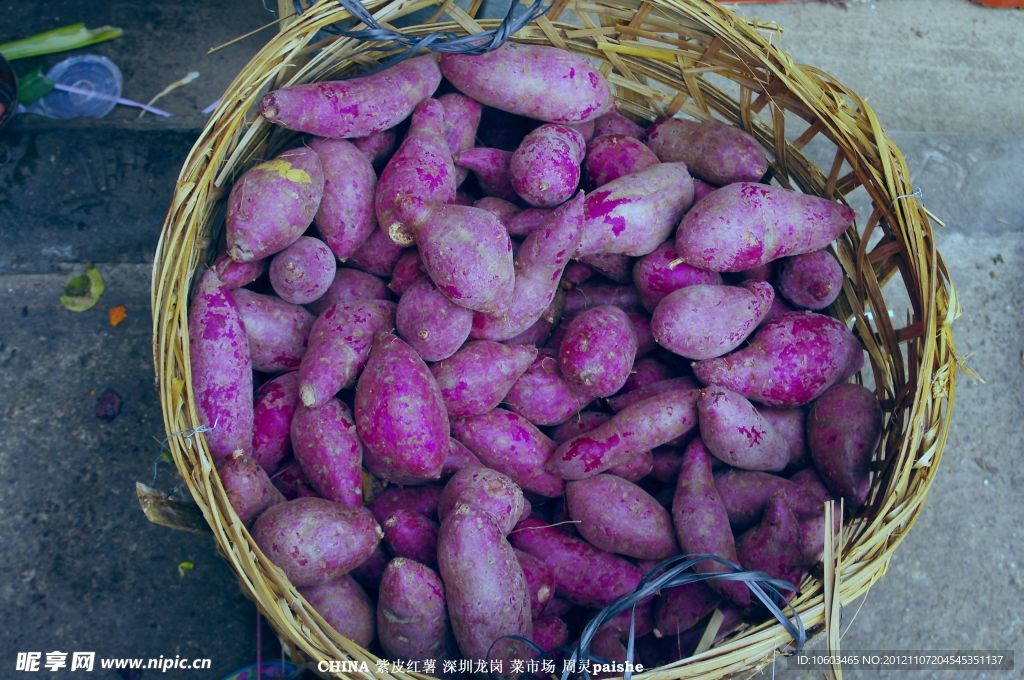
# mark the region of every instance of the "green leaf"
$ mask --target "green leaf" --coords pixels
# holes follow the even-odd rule
[[[0,54],[9,61],[71,50],[118,38],[123,34],[122,29],[110,26],[104,26],[94,29],[87,29],[82,22],[58,28],[21,39],[0,44]]]
[[[99,271],[90,264],[87,264],[84,274],[72,277],[66,284],[64,294],[60,296],[60,303],[70,311],[83,312],[93,307],[103,294],[105,287],[103,278]]]
[[[20,103],[27,106],[47,95],[53,90],[55,82],[42,73],[41,67],[37,67],[28,73],[18,78],[18,97]]]
[[[164,451],[161,456],[161,461],[169,464],[173,464],[173,458],[169,451]]]
[[[184,561],[178,564],[178,570],[179,576],[184,577],[187,572],[194,570],[195,566],[194,562],[188,561]]]

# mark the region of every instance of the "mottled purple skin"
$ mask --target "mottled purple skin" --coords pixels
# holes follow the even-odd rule
[[[355,413],[358,432],[366,447],[367,468],[378,478],[399,482],[407,479],[426,480],[439,478],[449,447],[449,423],[442,396],[434,378],[421,358],[408,344],[391,334],[381,334],[375,342],[364,370],[357,383],[355,398]]]
[[[300,485],[306,485],[305,477],[300,465],[293,459],[289,459],[271,476],[271,480],[275,487],[282,492],[286,499],[291,500],[298,497],[298,490]],[[287,433],[290,437],[290,419],[289,422],[289,432]]]
[[[704,181],[698,178],[694,178],[694,205],[706,196],[720,187]]]
[[[578,522],[575,527],[584,538],[597,548],[639,559],[654,560],[664,559],[679,553],[671,518],[665,508],[636,484],[611,474],[602,474],[586,479],[568,483],[566,489],[567,508],[570,516]]]
[[[597,137],[613,134],[630,136],[638,139],[642,137],[644,133],[644,128],[619,112],[613,105],[612,110],[596,119],[595,124],[594,136]]]
[[[657,343],[655,342],[650,323],[650,316],[643,312],[635,311],[629,311],[625,313],[629,319],[637,339],[637,357],[641,357],[651,353],[658,349]]]
[[[219,475],[230,504],[243,524],[248,524],[267,508],[277,503],[285,502],[285,497],[272,483],[265,470],[250,457],[240,451],[236,451],[223,460],[218,467]]]
[[[337,81],[326,81],[299,85],[269,92],[259,101],[259,114],[267,120],[288,129],[329,138],[343,138],[364,137],[393,127],[410,115],[416,105],[431,95],[438,87],[441,77],[436,58],[432,54],[403,61],[376,74]]]
[[[769,473],[732,469],[715,475],[715,484],[729,517],[730,524],[735,532],[740,532],[752,526],[760,520],[772,496],[778,493],[794,513],[800,517],[816,516],[823,512],[820,500],[812,493],[795,482]]]
[[[445,110],[445,139],[450,151],[453,156],[462,151],[473,148],[482,113],[482,104],[460,93],[452,92],[443,95],[437,98]],[[461,184],[465,179],[468,173],[466,169],[458,168],[456,172],[456,184]]]
[[[475,147],[454,154],[455,165],[460,168],[472,171],[476,177],[481,189],[486,196],[501,198],[505,200],[512,201],[518,198],[512,186],[509,169],[512,156],[512,152],[500,149],[485,147]]]
[[[268,263],[266,259],[255,260],[248,262],[236,262],[225,253],[218,256],[211,268],[216,271],[224,286],[229,289],[238,289],[255,281],[266,272]]]
[[[411,222],[413,216],[432,206],[451,203],[455,200],[456,190],[455,167],[446,140],[446,112],[444,106],[435,99],[427,99],[417,106],[408,132],[401,145],[380,174],[374,199],[376,218],[380,227],[397,245],[410,246],[416,238],[416,227]]]
[[[521,375],[504,398],[505,404],[513,411],[539,426],[558,425],[567,421],[589,404],[594,399],[588,393],[567,381],[561,374],[557,359],[547,354],[542,354],[537,356],[528,370]]]
[[[506,230],[497,217],[485,210],[468,206],[442,205],[433,208],[412,222],[417,228],[417,243],[424,268],[438,289],[454,303],[475,311],[488,312],[500,311],[508,305],[515,285],[515,273],[511,241]]]
[[[675,482],[677,478],[682,459],[682,450],[674,447],[661,447],[652,452],[653,460],[653,465],[650,476],[657,481],[666,484]]]
[[[629,376],[620,393],[625,394],[633,390],[674,377],[675,371],[669,366],[654,358],[639,358],[634,362]]]
[[[628,653],[625,644],[617,631],[611,628],[605,628],[597,631],[590,643],[590,653],[616,664],[625,664]],[[604,675],[600,674],[593,676],[599,680],[606,678],[615,677],[614,674]]]
[[[582,434],[589,432],[611,419],[611,415],[600,411],[584,411],[579,413],[573,418],[556,427],[552,433],[551,437],[556,444],[560,444]]]
[[[823,504],[834,499],[834,495],[829,490],[814,467],[807,467],[791,475],[789,479],[803,488],[812,494],[818,499],[819,503]]]
[[[634,451],[618,459],[615,464],[608,469],[608,474],[616,476],[630,482],[636,482],[648,476],[651,472],[653,468],[653,455],[651,451]]]
[[[477,457],[458,440],[451,438],[449,442],[449,450],[442,471],[442,478],[446,478],[451,476],[460,470],[471,467],[482,467],[483,465]]]
[[[361,471],[363,455],[363,447],[356,433],[354,420],[348,407],[338,399],[330,399],[326,404],[314,409],[299,405],[291,422],[291,439],[295,457],[304,471],[306,479],[321,496],[345,506],[359,506],[363,502]]]
[[[350,140],[359,151],[364,154],[376,170],[382,169],[394,150],[398,139],[396,130],[392,128],[373,133],[362,137],[354,138]]]
[[[399,510],[404,510],[420,514],[432,519],[438,519],[438,507],[443,487],[436,485],[408,487],[390,486],[382,490],[371,502],[368,507],[378,521],[383,524],[387,518]]]
[[[625,312],[614,306],[607,305],[593,308],[580,313],[572,319],[559,349],[559,368],[566,380],[594,397],[607,397],[621,390],[629,376],[637,351],[637,339],[633,326]]]
[[[584,197],[583,192],[554,210],[545,224],[531,232],[523,242],[515,257],[515,285],[507,309],[497,314],[478,313],[473,316],[471,338],[497,341],[508,340],[527,330],[542,317],[555,298],[562,274],[572,254],[578,246],[581,237]]]
[[[296,408],[299,403],[299,376],[297,372],[290,372],[281,375],[263,384],[257,392],[254,404],[254,425],[252,441],[251,457],[268,473],[274,472],[291,450],[290,432],[292,419]]]
[[[735,544],[727,513],[716,487],[712,472],[711,455],[699,438],[692,441],[685,450],[673,499],[671,513],[682,553],[710,553],[734,562],[738,562]],[[749,606],[751,599],[749,589],[742,583],[717,580],[710,580],[707,585],[742,609]],[[703,561],[692,568],[698,573],[710,573],[724,571],[728,568],[711,561]]]
[[[322,296],[333,282],[337,267],[337,261],[330,249],[323,241],[312,237],[303,236],[272,258],[269,268],[269,279],[274,290],[284,301],[299,305],[310,303]]]
[[[795,306],[813,310],[824,309],[833,303],[841,292],[844,275],[842,268],[833,255],[826,250],[818,250],[782,260],[777,280],[777,287],[780,293]]]
[[[324,584],[302,588],[298,591],[332,628],[345,637],[362,647],[368,647],[376,637],[374,606],[364,590],[351,576],[346,575]]]
[[[514,237],[525,237],[534,230],[547,222],[551,211],[550,209],[530,207],[523,210],[507,220],[506,225],[510,235]]]
[[[607,402],[610,408],[616,412],[620,411],[631,405],[667,391],[679,389],[691,389],[697,387],[697,383],[690,377],[676,377],[658,381],[612,397]]]
[[[544,611],[555,592],[555,584],[553,575],[545,563],[531,554],[517,549],[515,553],[518,561],[523,571],[527,586],[531,604],[531,616],[535,621],[543,615]]]
[[[693,366],[695,376],[706,384],[715,384],[735,391],[752,400],[768,406],[791,408],[809,404],[832,385],[850,375],[851,367],[863,361],[863,348],[857,339],[843,323],[829,316],[808,312],[791,312],[764,324],[753,336],[748,346],[724,357],[696,362]]]
[[[453,355],[463,344],[469,336],[473,321],[473,312],[452,302],[438,291],[430,280],[421,278],[404,292],[400,298],[396,308],[395,326],[398,333],[425,361],[440,361]]]
[[[782,257],[801,254],[823,249],[847,229],[853,222],[855,215],[852,209],[830,200],[778,187],[746,182],[727,185],[713,192],[686,214],[676,232],[676,250],[682,260],[694,266],[721,272],[732,272],[750,269]]]
[[[407,249],[393,242],[389,236],[379,229],[373,231],[348,261],[350,265],[369,273],[379,276],[390,276],[395,266]]]
[[[825,539],[824,504],[834,499],[833,495],[828,489],[817,472],[813,467],[807,467],[790,476],[790,480],[815,497],[819,504],[819,512],[815,516],[799,516],[801,539],[801,545],[804,556],[804,563],[809,566],[817,563],[822,557]],[[835,507],[833,531],[838,533],[842,527],[842,517],[837,503]]]
[[[283,503],[273,505],[262,513],[252,527],[252,537],[266,556],[279,567],[296,587],[306,587],[326,583],[343,576],[370,556],[384,534],[368,509],[345,507],[335,502],[320,498],[299,498]]]
[[[625,559],[599,549],[580,539],[568,535],[556,528],[550,527],[542,520],[530,517],[520,522],[509,537],[515,547],[540,559],[552,572],[558,594],[578,604],[595,607],[603,607],[615,599],[635,589],[642,575],[641,570]]]
[[[669,239],[660,245],[652,252],[636,261],[633,270],[633,280],[642,304],[649,312],[653,312],[659,302],[667,295],[682,288],[695,285],[720,285],[723,279],[719,273],[691,266],[678,260],[673,240]]]
[[[759,407],[758,411],[772,427],[788,443],[790,454],[787,469],[794,470],[809,464],[809,460],[806,439],[806,411],[800,408],[788,409],[780,409],[764,407]]]
[[[495,470],[484,467],[462,469],[450,478],[445,486],[439,502],[438,511],[441,520],[461,505],[467,505],[486,511],[504,535],[509,533],[522,516],[525,505],[525,500],[521,489],[510,477]]]
[[[879,443],[882,429],[882,413],[877,397],[868,389],[856,384],[839,384],[827,390],[812,406],[807,418],[807,440],[812,461],[828,488],[853,508],[861,507],[867,500],[870,489],[870,461]]]
[[[285,152],[273,159],[255,166],[242,175],[235,183],[228,198],[225,228],[228,254],[236,262],[248,262],[262,259],[278,252],[295,242],[309,226],[317,212],[324,189],[324,173],[319,157],[312,149],[301,147]]]
[[[350,572],[351,576],[364,587],[374,590],[378,588],[385,568],[389,561],[389,557],[381,544],[378,544],[373,553],[364,561]]]
[[[249,345],[253,370],[272,373],[297,369],[306,350],[308,336],[315,320],[314,316],[301,307],[273,296],[258,294],[243,288],[231,291],[231,296],[236,304],[244,326]]]
[[[577,257],[600,253],[621,253],[633,256],[642,256],[648,254],[669,237],[693,201],[693,183],[684,163],[660,163],[639,172],[621,177],[598,188],[588,195],[585,210],[584,235]]]
[[[590,187],[599,187],[621,177],[639,172],[660,162],[653,152],[638,139],[633,136],[617,134],[611,134],[597,137],[588,144],[586,156],[583,163],[584,173]]]
[[[534,207],[551,208],[561,204],[575,193],[581,177],[580,165],[586,152],[586,140],[579,132],[565,125],[547,124],[539,127],[526,136],[509,161],[509,177],[513,188],[518,196]]]
[[[711,386],[702,391],[697,403],[701,436],[707,448],[715,457],[731,466],[747,470],[782,471],[789,462],[789,445],[745,397],[731,390]]]
[[[780,296],[776,295],[768,312],[762,321],[762,325],[783,315],[792,312],[797,311],[792,307]]]
[[[325,179],[323,196],[314,219],[314,224],[324,241],[338,259],[344,261],[351,257],[376,227],[373,199],[377,181],[370,159],[349,141],[337,139],[313,139],[308,144],[320,158]]]
[[[771,282],[774,279],[777,268],[781,261],[777,260],[742,271],[737,273],[741,281],[747,281],[751,280]]]
[[[381,646],[387,658],[423,662],[429,659],[436,663],[446,657],[446,634],[448,627],[448,618],[444,586],[437,572],[427,566],[412,560],[399,557],[388,563],[381,578],[377,608],[377,628]]]
[[[432,567],[437,567],[437,550],[438,524],[423,515],[409,510],[397,509],[392,512],[380,523],[384,533],[384,542],[395,557],[404,557]]]
[[[441,525],[438,547],[439,570],[445,587],[453,633],[463,656],[473,659],[503,659],[508,663],[515,655],[516,645],[495,641],[507,635],[532,636],[532,621],[530,615],[530,600],[523,572],[508,541],[486,512],[463,504],[447,515]]]
[[[488,211],[495,215],[508,230],[509,222],[522,211],[521,207],[510,201],[496,196],[484,196],[473,203],[474,207],[480,208]],[[512,234],[510,230],[510,236],[523,236],[526,234]]]
[[[505,344],[512,345],[526,345],[534,347],[543,346],[551,334],[554,324],[543,317],[522,333],[508,340]],[[556,295],[556,302],[560,297],[564,304],[564,295]]]
[[[300,380],[300,394],[303,404],[312,408],[321,406],[342,389],[352,386],[366,363],[375,335],[394,327],[394,303],[381,300],[365,300],[351,303],[339,303],[330,307],[317,318],[310,331],[306,351],[299,366]]]
[[[697,424],[696,402],[698,390],[670,390],[636,403],[615,414],[610,420],[590,432],[560,444],[548,460],[547,469],[567,480],[585,479],[606,471],[624,456],[637,451],[648,451],[672,441],[693,429]]]
[[[578,286],[567,293],[564,311],[565,316],[573,316],[585,310],[604,305],[613,305],[625,311],[631,311],[639,305],[639,299],[636,289],[631,286],[606,284],[591,284],[587,283]]]
[[[207,270],[201,275],[189,308],[189,353],[192,392],[199,422],[212,428],[203,435],[214,462],[218,462],[237,450],[250,451],[254,426],[253,413],[253,370],[248,339],[239,309],[231,294],[223,285],[213,270]]]
[[[657,344],[687,359],[702,360],[721,356],[740,346],[757,327],[770,308],[775,293],[770,284],[763,282],[747,282],[739,286],[731,286],[710,284],[696,284],[679,289],[665,296],[653,310],[651,328]]]
[[[551,123],[578,123],[592,120],[608,112],[613,104],[610,89],[603,75],[584,56],[551,46],[529,45],[509,42],[497,49],[481,55],[446,54],[441,57],[441,72],[457,89],[485,105],[519,115]]]
[[[658,121],[646,130],[645,142],[663,162],[685,162],[691,170],[692,174],[706,181],[719,186],[743,181],[756,182],[767,172],[768,163],[765,151],[755,138],[743,130],[714,121],[701,122],[672,118]]]
[[[532,639],[535,644],[546,652],[556,650],[569,642],[569,632],[567,624],[559,617],[551,615],[545,615],[534,619],[533,624],[534,631]]]
[[[404,252],[394,267],[388,287],[391,291],[400,296],[422,279],[427,278],[422,266],[417,249],[411,248]]]
[[[530,367],[537,355],[537,348],[518,345],[507,345],[487,340],[468,342],[452,356],[431,366],[431,370],[441,390],[449,415],[455,417],[481,415],[498,406],[522,374]]]
[[[593,139],[596,128],[596,119],[589,120],[579,123],[566,124],[567,127],[571,128],[577,132],[583,137],[584,141],[588,143]]]
[[[565,486],[563,480],[545,470],[545,462],[555,448],[555,443],[522,416],[498,407],[485,415],[452,419],[452,435],[474,453],[484,465],[505,474],[511,478],[524,490],[549,498],[556,498],[563,495]]]
[[[793,512],[778,494],[770,499],[760,523],[742,534],[736,540],[737,555],[741,566],[749,570],[763,571],[773,578],[784,580],[798,587],[804,572],[804,564],[800,538],[800,527]],[[783,591],[787,599],[793,595],[792,591]]]
[[[584,263],[594,271],[617,283],[629,283],[632,279],[632,269],[635,259],[626,255],[611,253],[601,253],[587,256],[580,258],[580,262]]]
[[[321,297],[306,306],[308,310],[319,316],[330,307],[338,303],[344,303],[357,302],[365,300],[385,300],[389,299],[387,284],[376,276],[360,270],[343,267],[338,267],[331,285]]]
[[[654,635],[659,638],[675,636],[692,628],[702,619],[716,608],[721,598],[704,583],[697,582],[665,589],[659,596],[655,612],[655,626]]]

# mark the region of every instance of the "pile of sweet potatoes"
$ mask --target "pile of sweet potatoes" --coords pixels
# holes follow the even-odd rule
[[[863,347],[843,322],[822,313],[839,295],[845,275],[826,247],[853,223],[853,212],[836,202],[760,183],[769,165],[764,150],[748,133],[717,123],[666,119],[646,129],[616,111],[606,79],[583,57],[550,47],[509,44],[482,56],[418,56],[371,76],[270,91],[259,104],[264,119],[302,133],[291,148],[240,175],[228,198],[224,245],[214,264],[200,273],[189,312],[191,384],[205,437],[232,505],[262,551],[339,633],[387,658],[412,660],[524,658],[534,653],[506,636],[523,636],[547,651],[573,641],[596,609],[633,590],[654,563],[681,553],[712,553],[797,585],[823,553],[825,501],[841,497],[851,510],[866,503],[883,416],[874,393],[849,381],[863,366]],[[689,654],[709,613],[721,608],[727,622],[720,634],[763,615],[743,583],[716,580],[667,590],[641,603],[636,624],[639,659],[649,667]],[[629,619],[619,617],[598,631],[593,652],[623,660]]]

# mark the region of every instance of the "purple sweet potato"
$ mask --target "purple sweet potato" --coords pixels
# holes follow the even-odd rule
[[[565,125],[547,124],[539,127],[526,136],[509,160],[509,177],[515,193],[533,207],[552,208],[566,201],[575,193],[581,177],[580,165],[586,152],[586,141],[579,132]]]
[[[398,482],[439,478],[449,447],[449,423],[442,396],[434,378],[422,360],[411,347],[392,334],[380,334],[375,341],[365,368],[357,383],[355,398],[355,414],[358,432],[366,447],[367,468],[377,477]]]
[[[546,652],[555,650],[569,642],[568,636],[569,632],[567,624],[559,617],[552,615],[545,615],[533,620],[533,642],[539,647]]]
[[[552,439],[558,444],[562,443],[596,428],[610,419],[611,415],[603,412],[595,411],[584,411],[579,413],[573,418],[559,425],[552,433]]]
[[[588,144],[586,156],[583,163],[584,173],[590,187],[599,187],[620,177],[638,172],[659,163],[657,156],[638,139],[633,136],[618,134],[611,134],[597,137]]]
[[[585,479],[606,471],[624,456],[637,451],[648,451],[682,436],[694,428],[697,423],[696,403],[698,394],[697,390],[669,390],[625,408],[604,424],[591,431],[559,445],[548,460],[547,468],[567,480]]]
[[[863,360],[863,348],[857,339],[843,323],[832,317],[809,312],[792,312],[765,323],[753,336],[748,346],[723,357],[696,362],[693,367],[696,377],[706,384],[715,384],[735,391],[752,400],[768,406],[791,408],[804,405],[814,400],[832,385],[850,375],[852,366],[858,366]]]
[[[631,391],[614,396],[607,401],[613,411],[618,412],[631,405],[667,391],[679,389],[691,389],[697,387],[697,383],[690,377],[677,377],[663,380],[643,386]]]
[[[360,152],[364,154],[376,170],[380,170],[387,162],[395,148],[398,136],[394,127],[350,140]]]
[[[300,380],[300,395],[303,403],[310,407],[320,406],[342,389],[352,386],[367,360],[374,337],[379,333],[393,328],[395,303],[375,299],[358,302],[337,304],[330,307],[317,318],[310,331],[306,351],[299,366]]]
[[[354,253],[347,263],[363,271],[379,276],[390,276],[400,257],[405,253],[406,249],[393,242],[389,236],[379,229],[375,229],[370,235]]]
[[[432,567],[437,565],[438,524],[420,513],[404,509],[396,509],[381,523],[384,534],[384,541],[393,555],[410,559]]]
[[[633,256],[645,256],[668,238],[693,200],[693,183],[684,163],[660,163],[639,172],[621,177],[598,188],[588,195],[585,208],[584,236],[576,256],[584,256],[599,253],[621,253]]]
[[[503,399],[508,408],[537,426],[558,425],[567,421],[589,404],[593,399],[586,391],[568,381],[562,376],[557,359],[547,354],[539,354],[528,370],[521,375]]]
[[[358,506],[363,503],[361,474],[363,454],[363,447],[356,433],[354,420],[348,407],[338,399],[330,399],[322,406],[312,409],[300,404],[297,408],[291,423],[291,439],[295,457],[304,471],[306,479],[321,496],[346,506]]]
[[[629,283],[632,279],[632,270],[634,259],[627,255],[612,253],[602,253],[583,257],[579,259],[595,272],[617,283]]]
[[[825,391],[812,406],[807,421],[807,441],[815,467],[830,490],[853,508],[862,506],[867,500],[870,489],[870,462],[879,442],[882,429],[882,413],[877,397],[865,387],[854,384],[839,384]]]
[[[762,282],[750,282],[737,286],[700,284],[687,286],[668,294],[659,302],[652,315],[651,327],[655,340],[663,347],[685,358],[700,360],[722,356],[739,346],[755,329],[769,310],[775,294],[770,284]]]
[[[777,287],[780,293],[795,306],[813,310],[824,309],[834,302],[841,291],[844,275],[842,268],[833,255],[826,250],[819,250],[782,259],[777,280]]]
[[[299,403],[299,376],[297,372],[290,372],[281,375],[261,385],[256,394],[254,406],[254,425],[252,441],[251,457],[268,473],[274,472],[291,450],[290,432],[292,419],[296,408]]]
[[[471,337],[498,341],[510,339],[525,331],[540,319],[555,298],[562,272],[580,242],[584,200],[581,193],[553,211],[545,224],[531,232],[525,239],[516,256],[514,288],[506,309],[498,314],[476,313],[473,318]]]
[[[385,300],[389,299],[387,284],[376,276],[360,270],[344,267],[338,267],[333,280],[325,293],[315,301],[307,305],[307,309],[318,316],[334,304],[354,302],[365,300]]]
[[[243,288],[231,291],[231,296],[236,304],[245,329],[254,370],[272,373],[297,369],[306,350],[308,336],[315,320],[314,316],[300,306],[272,296],[258,294]]]
[[[225,287],[233,290],[247,285],[255,281],[266,272],[268,264],[266,259],[253,260],[248,262],[237,262],[225,253],[218,256],[211,267],[218,275]]]
[[[467,342],[462,348],[450,357],[432,365],[431,370],[441,390],[449,415],[455,417],[481,415],[498,406],[519,378],[530,366],[537,355],[537,348],[520,345],[507,345],[487,340]]]
[[[822,513],[822,503],[809,491],[788,479],[763,472],[731,469],[715,475],[715,484],[729,517],[730,524],[735,532],[743,531],[756,523],[762,516],[772,495],[778,494],[798,517],[816,516]]]
[[[731,466],[747,470],[782,471],[788,463],[790,454],[788,444],[746,398],[734,391],[714,386],[710,386],[701,391],[697,404],[700,424],[700,434],[708,450],[718,459]]]
[[[314,219],[314,223],[323,240],[338,259],[344,261],[351,257],[376,227],[373,199],[377,178],[369,158],[349,141],[337,139],[314,139],[308,144],[319,156],[322,165],[325,179],[323,196]]]
[[[293,459],[289,459],[276,470],[270,478],[275,487],[282,492],[286,499],[291,500],[299,496],[299,487],[306,485],[305,476],[298,462]]]
[[[339,633],[362,647],[368,647],[376,636],[373,604],[361,586],[350,575],[345,575],[333,581],[300,589],[300,593],[319,614]]]
[[[551,123],[579,123],[597,118],[610,110],[612,103],[609,87],[602,74],[584,56],[554,47],[509,42],[495,50],[479,55],[446,54],[441,57],[441,72],[457,89],[485,105],[508,112]]]
[[[296,241],[309,226],[318,210],[324,188],[324,173],[319,157],[310,148],[300,147],[285,152],[273,159],[255,166],[236,181],[228,198],[225,228],[228,253],[233,260],[240,262],[259,260],[282,250]]]
[[[337,81],[325,81],[298,85],[269,92],[259,102],[260,115],[267,120],[288,129],[329,138],[345,138],[362,137],[391,128],[409,116],[415,106],[432,94],[440,84],[441,76],[435,55],[426,55],[403,61],[379,73]]]
[[[556,498],[564,494],[564,480],[545,471],[545,463],[555,446],[553,442],[522,416],[497,407],[485,415],[452,419],[452,435],[473,452],[485,465],[510,477],[524,490],[546,497]]]
[[[649,312],[653,312],[659,302],[667,295],[679,289],[689,286],[702,284],[707,285],[721,284],[722,278],[719,273],[691,266],[678,260],[675,250],[674,241],[670,239],[658,246],[655,250],[636,261],[633,270],[633,279],[642,304]]]
[[[529,553],[516,549],[515,554],[523,571],[531,601],[531,617],[535,620],[541,617],[555,591],[554,575],[544,562]]]
[[[739,561],[743,567],[750,570],[763,571],[773,578],[784,580],[798,587],[804,571],[803,555],[800,540],[800,529],[795,515],[778,492],[769,501],[763,517],[759,524],[745,532],[736,539],[736,548]]]
[[[647,129],[645,141],[662,162],[685,162],[693,175],[713,184],[722,185],[745,181],[756,182],[767,172],[768,162],[764,148],[748,133],[740,129],[714,121],[700,122],[674,118],[669,118],[657,122]]]
[[[510,535],[510,539],[515,547],[540,559],[550,570],[554,578],[557,593],[572,601],[586,606],[601,607],[636,588],[642,575],[640,569],[625,559],[601,550],[582,540],[568,535],[556,528],[548,526],[544,521],[532,517],[521,521]]]
[[[704,583],[697,582],[665,589],[661,594],[656,604],[654,636],[659,637],[678,635],[694,627],[700,620],[713,611],[720,601],[720,597]]]
[[[448,619],[444,586],[438,574],[431,568],[411,560],[399,557],[388,563],[381,578],[377,608],[377,629],[382,649],[388,658],[423,662],[429,659],[437,663],[446,656],[446,635],[448,627]]]
[[[270,561],[280,568],[295,586],[304,587],[327,583],[340,577],[367,559],[373,552],[383,535],[380,527],[368,509],[346,507],[323,498],[300,498],[271,506],[258,517],[252,528],[252,538]]]
[[[418,281],[426,277],[417,249],[411,248],[405,251],[396,263],[391,275],[391,279],[388,284],[388,288],[397,295],[401,296]]]
[[[434,519],[438,518],[438,507],[443,487],[435,485],[409,487],[389,486],[382,490],[371,502],[368,506],[377,521],[383,524],[387,518],[399,510],[404,510],[416,513]]]
[[[426,99],[415,108],[409,130],[401,145],[380,174],[374,199],[375,212],[379,226],[397,245],[410,246],[415,238],[415,228],[410,222],[412,216],[431,206],[453,202],[456,194],[456,179],[452,156],[445,138],[446,113],[443,105],[434,99]]]
[[[625,135],[639,139],[644,135],[644,128],[619,112],[613,103],[612,110],[605,114],[595,120],[595,127],[594,136],[599,137],[604,135],[615,134]]]
[[[219,476],[229,501],[242,523],[246,525],[267,508],[277,503],[285,502],[284,496],[272,483],[265,470],[250,457],[241,451],[236,451],[223,460],[218,467]]]
[[[460,470],[470,467],[482,467],[483,465],[474,453],[457,440],[452,437],[449,442],[449,450],[442,471],[442,477],[445,478],[449,477]]]
[[[636,289],[631,286],[603,284],[591,284],[587,283],[576,287],[567,293],[564,314],[568,316],[573,316],[587,309],[603,305],[611,305],[616,306],[625,311],[631,311],[639,305],[639,299]]]
[[[523,208],[508,200],[494,196],[486,196],[476,200],[472,206],[487,210],[496,216],[508,230],[509,225],[509,221],[521,212]],[[525,234],[512,234],[510,231],[511,236],[521,236]]]
[[[607,397],[619,391],[628,379],[637,351],[637,338],[631,322],[624,311],[614,306],[607,305],[593,308],[582,312],[573,318],[559,347],[559,367],[565,379],[593,397]]]
[[[584,139],[584,141],[589,143],[591,139],[593,139],[596,128],[596,119],[592,119],[584,122],[567,124],[567,126],[578,132]]]
[[[534,230],[547,222],[549,218],[550,209],[542,208],[535,208],[531,207],[523,210],[507,220],[506,226],[511,237],[524,237]]]
[[[426,361],[440,361],[453,355],[463,344],[468,337],[473,324],[473,312],[452,302],[438,291],[435,285],[427,279],[421,278],[403,293],[397,305],[395,323],[398,334]]]
[[[482,116],[482,105],[478,102],[457,92],[451,92],[437,98],[444,108],[445,114],[445,139],[450,152],[453,156],[474,146],[477,130]],[[465,169],[459,167],[456,171],[456,185],[461,184],[469,172]]]
[[[302,236],[292,244],[273,257],[269,266],[269,278],[275,293],[287,302],[299,305],[310,303],[322,296],[330,286],[336,273],[337,261],[330,249],[323,241],[312,237]]]
[[[709,553],[737,563],[736,547],[726,511],[715,485],[711,467],[711,456],[699,438],[692,441],[685,451],[672,504],[672,516],[682,553]],[[717,580],[710,580],[707,585],[743,609],[751,602],[750,592],[743,583]],[[692,567],[698,573],[711,573],[728,571],[727,567],[706,559]]]
[[[461,505],[469,505],[487,512],[503,534],[507,534],[518,522],[523,512],[525,501],[522,491],[510,477],[495,470],[483,467],[461,469],[446,483],[439,502],[438,511],[441,520]]]
[[[367,588],[375,590],[379,587],[383,573],[390,559],[381,544],[378,544],[373,553],[364,561],[350,572],[350,575],[361,585]]]
[[[229,290],[225,288],[213,270],[207,270],[201,275],[189,308],[189,358],[191,369],[191,386],[199,422],[211,428],[203,435],[215,463],[237,450],[250,451],[254,427],[253,414],[253,377],[249,343],[239,310]]]
[[[700,178],[694,178],[694,204],[695,204],[709,194],[719,188],[719,187],[699,179]]]
[[[577,521],[576,528],[583,537],[597,548],[639,559],[656,560],[665,559],[678,553],[671,517],[657,501],[637,485],[614,475],[602,474],[583,480],[568,482],[566,490],[567,508],[572,519]]]
[[[672,378],[675,373],[671,367],[654,358],[639,358],[634,363],[629,376],[620,393],[624,394],[644,386]]]
[[[614,465],[607,470],[609,474],[614,475],[630,482],[635,482],[644,478],[650,474],[653,468],[653,455],[651,451],[634,451],[618,459]]]
[[[793,470],[803,467],[809,463],[806,439],[806,411],[800,408],[784,409],[761,407],[756,409],[772,427],[788,443],[790,456],[786,469]]]
[[[445,588],[453,633],[463,656],[474,659],[495,658],[507,662],[517,656],[518,646],[505,641],[494,643],[500,638],[509,635],[532,636],[530,600],[523,572],[508,541],[486,512],[467,505],[461,505],[447,515],[441,525],[438,547],[439,569]]]
[[[464,150],[454,155],[454,161],[456,166],[473,172],[485,196],[494,197],[510,201],[518,198],[512,186],[510,172],[510,164],[512,157],[512,152],[501,149],[486,147],[477,147]]]
[[[823,249],[851,225],[855,216],[852,209],[830,200],[778,187],[746,182],[727,185],[711,193],[685,215],[676,233],[676,250],[682,260],[694,266],[721,272],[743,271],[781,258]]]

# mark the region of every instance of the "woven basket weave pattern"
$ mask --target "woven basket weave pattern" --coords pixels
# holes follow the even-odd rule
[[[835,572],[835,587],[824,588],[820,572],[806,579],[796,605],[812,634],[821,632],[830,611],[857,598],[885,573],[890,557],[919,514],[945,445],[957,367],[950,325],[960,311],[955,293],[935,245],[927,212],[915,198],[904,159],[863,99],[818,69],[798,65],[771,44],[775,32],[746,22],[706,0],[563,0],[546,16],[516,34],[516,41],[555,45],[598,59],[624,113],[643,122],[677,113],[734,124],[752,133],[772,155],[771,178],[780,185],[839,200],[864,191],[873,208],[834,247],[848,278],[833,312],[851,320],[871,359],[865,381],[874,385],[886,415],[882,443],[875,462],[876,478],[869,504],[843,528],[842,547],[824,573]],[[200,426],[190,388],[186,315],[190,284],[209,257],[231,181],[258,159],[268,158],[296,136],[254,117],[254,105],[266,88],[348,75],[385,57],[345,38],[316,41],[319,28],[349,18],[337,2],[325,0],[289,22],[235,78],[183,166],[157,251],[153,277],[154,355],[166,431],[176,434]],[[363,659],[373,668],[376,657],[337,634],[302,598],[277,568],[261,554],[229,505],[201,436],[187,442],[181,435],[169,437],[175,464],[212,529],[216,543],[237,574],[241,584],[293,653],[312,660]],[[714,678],[730,676],[764,665],[788,638],[781,626],[770,622],[745,629],[697,657],[643,675],[652,678]],[[450,3],[385,1],[366,4],[378,19],[387,23],[417,10],[438,9],[430,23],[402,30],[424,34],[441,29],[464,33],[494,27],[498,21],[474,21],[478,0],[465,11]],[[812,141],[835,150],[832,164],[819,169],[802,153]],[[908,319],[889,318],[887,298],[908,303]]]

